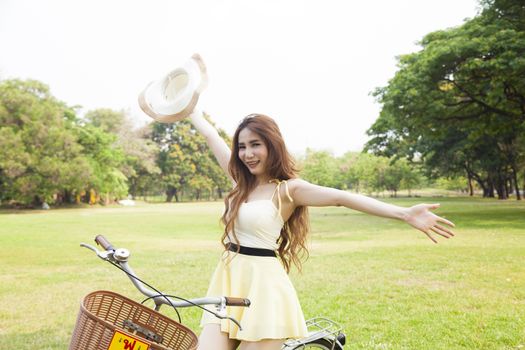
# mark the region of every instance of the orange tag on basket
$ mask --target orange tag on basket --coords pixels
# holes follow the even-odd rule
[[[132,336],[122,332],[115,330],[113,337],[107,350],[149,350],[150,344],[144,342]]]

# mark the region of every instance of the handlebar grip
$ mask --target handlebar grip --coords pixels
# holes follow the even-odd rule
[[[97,235],[95,238],[95,242],[99,245],[106,250],[115,250],[115,249],[109,241],[102,235]]]
[[[249,299],[243,298],[229,297],[225,297],[227,306],[239,306],[248,307],[251,305],[251,301]]]

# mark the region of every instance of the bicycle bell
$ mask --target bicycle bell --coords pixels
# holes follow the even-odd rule
[[[130,255],[130,251],[124,248],[119,248],[115,250],[113,254],[114,259],[120,262],[126,262],[128,259]]]

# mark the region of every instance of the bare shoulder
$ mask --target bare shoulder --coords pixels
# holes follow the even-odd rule
[[[294,194],[311,186],[311,184],[307,181],[300,178],[294,178],[287,181],[289,187],[290,193]]]
[[[296,206],[322,206],[339,205],[339,203],[342,191],[332,188],[316,185],[299,178],[289,180],[290,187],[289,185],[290,192]]]
[[[308,182],[300,178],[294,178],[287,180],[290,189],[293,189],[299,187],[304,186],[304,184],[308,184]]]

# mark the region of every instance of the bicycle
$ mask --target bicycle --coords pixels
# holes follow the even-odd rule
[[[141,304],[116,293],[108,291],[96,291],[87,295],[83,300],[68,350],[195,350],[198,344],[198,337],[192,330],[181,324],[180,315],[178,322],[159,313],[161,306],[166,305],[173,307],[178,314],[177,308],[199,307],[221,319],[228,319],[241,328],[241,323],[226,315],[226,307],[250,307],[249,299],[222,296],[187,299],[162,293],[138,277],[128,263],[130,256],[130,251],[124,248],[115,248],[103,235],[97,235],[94,241],[105,250],[101,251],[92,245],[81,243],[82,247],[92,250],[101,259],[114,265],[126,274],[137,289],[148,298]],[[306,321],[309,333],[306,338],[286,340],[281,350],[319,349],[324,350],[342,350],[347,338],[341,326],[328,318],[318,317]],[[142,304],[148,300],[153,300],[155,307],[151,309]],[[215,312],[204,307],[205,305],[215,306]]]

